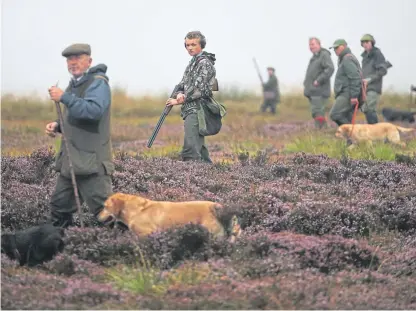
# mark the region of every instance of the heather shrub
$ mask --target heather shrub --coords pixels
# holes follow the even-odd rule
[[[416,173],[414,166],[404,163],[353,160],[346,157],[338,160],[319,155],[295,154],[273,162],[266,150],[255,155],[241,156],[240,163],[186,163],[166,158],[148,158],[118,153],[115,159],[116,170],[113,176],[113,190],[143,196],[153,200],[210,200],[220,202],[225,208],[218,210],[218,217],[227,230],[232,215],[238,215],[244,233],[234,245],[223,239],[214,239],[203,226],[190,224],[155,233],[141,240],[131,232],[100,226],[83,204],[84,229],[79,228],[79,219],[75,213],[75,226],[66,229],[64,253],[35,269],[21,268],[2,254],[2,308],[72,309],[111,308],[226,309],[302,309],[306,308],[329,309],[342,308],[346,309],[415,308],[414,281],[416,209],[415,193]],[[2,203],[1,228],[3,232],[25,229],[42,221],[49,213],[49,201],[58,175],[53,170],[53,152],[41,149],[25,157],[2,157],[1,197]],[[155,278],[165,276],[190,262],[194,263],[197,273],[208,269],[211,279],[193,283],[186,280],[187,275],[175,274],[176,281],[164,283],[161,297],[145,290],[138,294],[132,294],[111,283],[105,271],[116,269],[124,281],[133,267],[142,268],[141,257],[154,268]],[[383,245],[370,246],[366,241],[383,241]],[[270,131],[280,132],[288,129],[279,127]]]
[[[379,265],[379,257],[371,247],[365,243],[339,237],[340,236],[324,236],[320,238],[316,237],[296,234],[285,232],[275,234],[267,233],[261,233],[242,239],[237,243],[235,252],[232,256],[238,262],[246,264],[245,260],[248,258],[254,258],[262,259],[271,257],[278,260],[275,262],[263,262],[262,266],[255,266],[260,272],[271,265],[272,270],[287,270],[313,268],[325,273],[346,269],[365,269],[369,268],[374,269]]]
[[[388,199],[382,201],[380,205],[372,207],[382,223],[389,229],[396,229],[400,231],[411,231],[416,229],[416,193],[415,195],[409,196],[388,198]]]
[[[83,229],[74,227],[76,228],[71,228],[66,231],[64,253],[70,255],[76,255],[79,259],[86,260],[96,263],[106,265],[112,265],[120,263],[134,263],[139,257],[137,238],[133,233],[128,231],[124,232],[120,232],[119,230],[110,230],[106,228],[85,228]]]
[[[41,272],[29,273],[17,275],[12,275],[2,270],[1,305],[2,309],[46,309],[50,310],[67,309],[91,309],[105,302],[108,303],[112,302],[119,304],[125,301],[125,293],[117,291],[109,284],[95,283],[91,279],[86,277],[74,278],[59,278],[54,275],[45,274]]]
[[[370,230],[376,227],[376,220],[373,214],[364,209],[329,204],[319,205],[311,203],[312,204],[300,204],[289,213],[287,221],[287,226],[293,230],[300,233],[317,235],[334,234],[346,237],[353,237],[359,235],[368,237]]]
[[[92,278],[98,278],[103,277],[104,272],[102,268],[97,264],[91,261],[79,259],[77,255],[69,255],[66,253],[58,255],[50,261],[46,263],[44,263],[42,268],[50,273],[60,275],[68,276],[79,275],[83,275],[88,276]]]
[[[416,249],[412,248],[404,252],[393,253],[385,254],[385,259],[381,263],[378,269],[378,272],[383,273],[390,274],[396,277],[415,277],[416,273]]]
[[[410,309],[415,307],[414,292],[415,281],[409,279],[405,282],[399,282],[392,278],[372,272],[371,274],[358,272],[341,272],[330,275],[326,275],[309,270],[304,270],[288,273],[283,273],[273,277],[244,281],[228,279],[218,283],[199,284],[194,286],[173,287],[162,297],[150,297],[141,301],[144,308],[173,309],[275,309],[350,309]]]
[[[142,254],[152,265],[162,269],[170,268],[185,260],[192,259],[204,261],[214,256],[223,256],[227,254],[227,242],[215,239],[211,237],[206,229],[198,225],[189,224],[184,226],[174,228],[165,232],[157,232],[140,241],[135,234],[128,231],[122,232],[118,230],[112,230],[100,228],[72,228],[68,229],[65,239],[66,244],[64,253],[70,255],[75,255],[80,259],[89,261],[107,266],[123,263],[128,264],[139,263]]]

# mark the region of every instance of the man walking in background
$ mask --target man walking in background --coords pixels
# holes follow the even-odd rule
[[[362,82],[360,72],[361,70],[359,62],[353,54],[344,39],[339,39],[334,42],[332,47],[338,57],[338,67],[335,78],[334,86],[335,102],[330,112],[330,118],[339,126],[345,124],[351,124],[353,113],[355,106],[359,104],[359,98],[361,94]]]
[[[73,44],[65,49],[62,54],[66,59],[69,73],[73,76],[65,91],[55,86],[49,88],[50,99],[56,102],[61,102],[64,106],[63,118],[64,124],[60,124],[59,120],[46,125],[46,133],[50,136],[55,137],[55,133],[60,132],[62,125],[64,128],[79,192],[81,204],[84,199],[93,215],[97,216],[103,208],[103,203],[112,192],[112,185],[111,176],[114,170],[114,165],[112,161],[112,153],[110,133],[111,93],[106,74],[107,66],[103,64],[91,67],[91,47],[87,44]],[[66,227],[73,223],[72,215],[76,210],[75,199],[66,149],[62,140],[61,147],[56,159],[56,171],[60,172],[55,189],[50,200],[51,212],[49,221],[54,225]]]
[[[206,38],[200,31],[191,31],[185,37],[185,47],[192,58],[185,70],[183,77],[178,87],[178,92],[168,99],[167,106],[181,105],[181,115],[184,121],[184,142],[182,152],[182,157],[183,161],[193,160],[200,161],[200,160],[211,163],[208,150],[205,145],[205,137],[201,135],[199,129],[198,110],[203,107],[200,106],[212,101],[212,91],[216,82],[216,71],[214,66],[216,58],[214,54],[203,51],[206,45]]]
[[[276,107],[279,102],[280,104],[280,92],[279,87],[278,80],[275,74],[275,70],[272,66],[267,68],[269,78],[267,82],[263,84],[263,93],[264,99],[263,103],[261,107],[261,112],[266,112],[267,108],[270,108],[270,110],[272,114],[276,114]]]
[[[375,46],[375,40],[373,36],[369,34],[365,34],[361,39],[361,45],[365,51],[361,54],[362,58],[362,66],[364,81],[367,87],[366,100],[361,109],[365,115],[368,124],[373,124],[378,123],[378,119],[376,110],[382,91],[383,76],[387,74],[388,65],[383,54],[379,48]]]
[[[310,60],[308,65],[304,82],[304,96],[308,98],[309,100],[312,117],[315,121],[315,127],[320,129],[326,126],[325,111],[326,106],[331,93],[330,79],[334,72],[334,65],[329,51],[321,46],[320,40],[314,37],[309,39],[309,48],[313,55]]]

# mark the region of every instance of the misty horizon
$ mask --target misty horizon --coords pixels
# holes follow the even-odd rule
[[[58,81],[61,88],[65,87],[70,79],[65,59],[60,52],[69,45],[77,42],[90,43],[92,51],[93,65],[106,63],[111,86],[125,88],[129,94],[136,95],[170,92],[180,80],[190,58],[183,45],[185,34],[191,30],[199,30],[208,38],[205,50],[216,55],[216,67],[220,90],[231,86],[261,92],[260,83],[252,59],[257,58],[263,78],[267,79],[266,66],[275,66],[282,93],[295,89],[302,90],[304,77],[311,54],[308,44],[309,38],[315,36],[321,39],[323,48],[329,48],[336,39],[345,38],[354,55],[361,61],[360,37],[366,33],[372,34],[384,55],[393,65],[384,79],[383,91],[407,92],[411,84],[416,84],[416,65],[413,59],[416,44],[413,39],[415,24],[412,18],[416,8],[415,2],[410,0],[393,1],[387,0],[347,1],[323,0],[311,2],[302,0],[284,1],[259,0],[255,1],[225,1],[213,0],[207,3],[186,0],[170,1],[137,1],[127,0],[102,2],[97,0],[62,2],[47,0],[32,1],[26,0],[3,0],[2,5],[2,66],[1,83],[2,93],[29,94],[34,92],[40,96],[47,96],[47,89]],[[332,90],[338,59],[330,49],[335,68],[331,81]]]

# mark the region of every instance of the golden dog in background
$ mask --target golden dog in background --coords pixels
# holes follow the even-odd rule
[[[200,224],[216,237],[221,237],[225,236],[225,231],[223,226],[219,221],[215,210],[223,208],[221,204],[209,201],[191,201],[183,202],[153,201],[140,196],[121,193],[115,193],[105,201],[103,210],[99,213],[98,218],[102,222],[106,223],[110,220],[119,220],[125,224],[140,237],[146,236],[156,231],[165,230],[180,225],[184,225],[188,223]],[[233,216],[232,223],[232,234],[231,241],[241,234],[241,229],[235,216]]]
[[[372,143],[372,141],[384,141],[386,140],[390,142],[403,147],[407,146],[405,143],[400,141],[400,132],[408,132],[415,131],[416,129],[412,128],[404,128],[390,123],[382,122],[383,123],[369,124],[354,124],[354,128],[352,124],[344,124],[339,126],[335,134],[336,138],[350,138],[354,145],[355,144],[362,142]],[[351,148],[354,146],[352,145],[347,148]]]

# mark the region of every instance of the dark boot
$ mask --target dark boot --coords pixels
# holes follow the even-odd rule
[[[59,215],[55,214],[51,214],[46,221],[46,223],[49,223],[56,227],[59,227],[66,228],[74,225],[73,218],[71,214],[65,214]]]
[[[378,117],[376,112],[367,112],[365,113],[366,119],[368,124],[374,124],[378,123]]]

